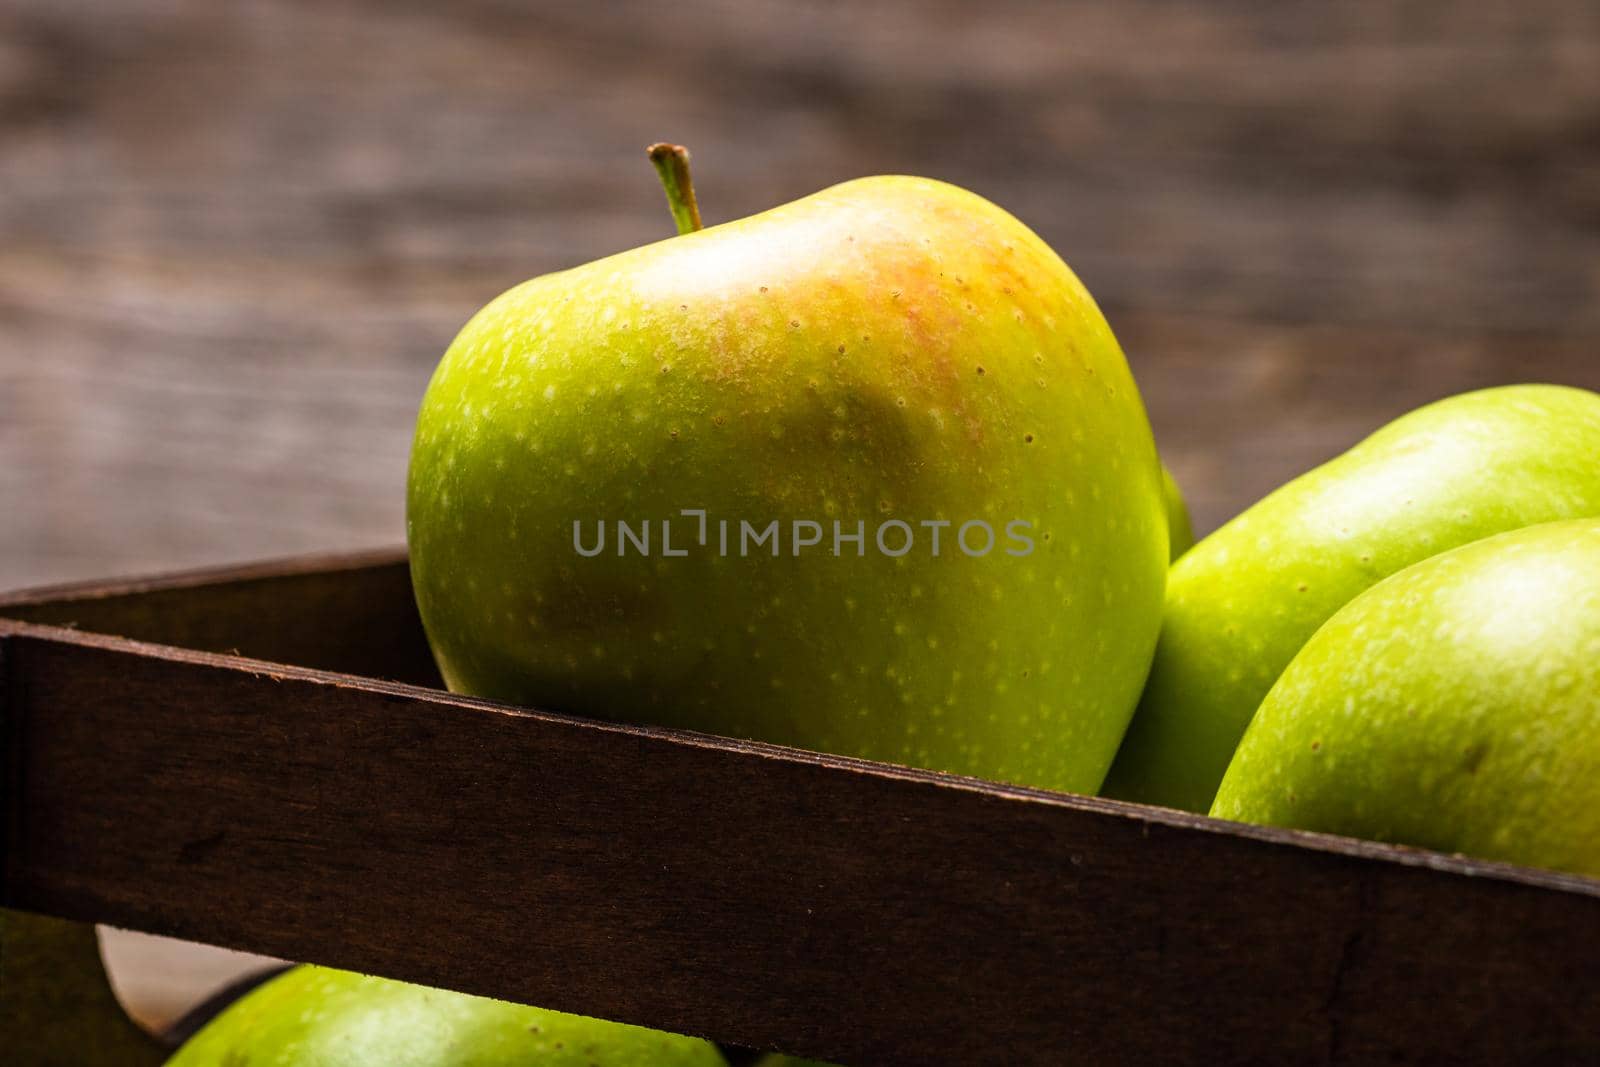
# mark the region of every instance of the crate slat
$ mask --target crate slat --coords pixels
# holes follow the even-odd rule
[[[858,1063],[1365,1062],[1390,1055],[1486,1062],[1592,1055],[1600,1042],[1600,882],[1318,835],[1239,826],[1177,812],[1024,789],[733,740],[516,709],[411,685],[43,625],[144,620],[144,634],[204,634],[206,611],[239,649],[319,648],[321,666],[376,662],[398,678],[429,673],[374,654],[373,635],[408,633],[391,593],[404,561],[374,556],[10,599],[0,619],[6,749],[3,906],[166,934],[690,1033]],[[300,637],[247,632],[253,604],[262,627],[298,626]]]

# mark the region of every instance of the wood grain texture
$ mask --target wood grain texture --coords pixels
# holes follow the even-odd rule
[[[195,0],[0,0],[0,588],[401,541],[403,476],[413,414],[435,359],[470,312],[509,284],[671,232],[641,147],[665,136],[693,146],[708,219],[729,219],[865,172],[904,171],[956,180],[1008,206],[1055,245],[1103,302],[1139,377],[1161,445],[1188,493],[1200,532],[1407,408],[1465,388],[1533,378],[1600,387],[1595,290],[1600,284],[1600,13],[1583,0],[1379,0],[1359,5],[1007,0],[835,4],[817,0],[695,0],[578,5],[477,0],[442,5],[274,0],[216,6]],[[188,635],[218,651],[259,642],[221,633]],[[288,658],[300,640],[292,625],[271,639]]]
[[[121,925],[857,1064],[1255,1062],[1573,1062],[1599,1055],[1600,882],[1298,832],[1245,827],[1163,810],[1028,790],[755,744],[518,710],[432,690],[0,619],[6,701],[5,859],[0,904]],[[335,646],[362,621],[360,598],[318,598],[304,565],[284,579],[327,610],[304,619]],[[231,601],[186,579],[195,618]],[[351,581],[349,563],[338,563],[327,579]]]
[[[475,307],[519,279],[668,235],[671,225],[641,148],[663,136],[692,145],[707,219],[730,219],[866,172],[903,171],[953,179],[1006,205],[1055,244],[1105,305],[1139,375],[1158,433],[1205,529],[1408,406],[1472,386],[1538,377],[1600,387],[1600,12],[1582,0],[1394,0],[1360,5],[1001,0],[855,5],[718,0],[578,6],[474,0],[448,5],[160,0],[3,0],[0,28],[0,586],[400,541],[403,474],[413,414],[434,360]]]
[[[114,635],[135,640],[431,686],[441,686],[414,601],[404,550],[392,549],[334,557],[323,555],[224,568],[193,570],[129,581],[83,583],[0,595],[0,617]]]

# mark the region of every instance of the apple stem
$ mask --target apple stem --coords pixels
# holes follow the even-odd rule
[[[680,235],[695,232],[703,227],[690,175],[688,150],[684,146],[665,143],[656,143],[648,147],[649,158],[655,167],[666,192],[670,209]]]

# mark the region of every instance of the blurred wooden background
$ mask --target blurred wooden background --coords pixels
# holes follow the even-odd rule
[[[0,0],[0,587],[402,540],[402,488],[412,415],[435,360],[473,309],[517,280],[668,235],[672,227],[642,147],[661,138],[691,145],[707,222],[731,219],[861,174],[899,171],[943,177],[991,197],[1043,233],[1099,297],[1133,362],[1164,449],[1205,529],[1409,407],[1466,388],[1524,379],[1600,385],[1600,9],[1588,0],[1224,3],[1142,0],[825,3],[800,0],[586,4]]]

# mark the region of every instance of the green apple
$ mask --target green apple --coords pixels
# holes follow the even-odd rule
[[[1193,546],[1194,540],[1190,515],[1179,485],[1169,469],[1162,465],[1164,507],[1168,525],[1170,559],[1175,561]]]
[[[516,286],[470,320],[442,359],[421,406],[409,473],[408,536],[417,602],[444,679],[454,690],[576,714],[653,723],[1088,793],[1098,787],[1134,708],[1158,633],[1168,551],[1160,469],[1147,417],[1122,352],[1091,297],[1059,257],[1014,217],[969,191],[918,177],[875,177],[848,182],[745,220],[693,232]]]
[[[313,966],[300,966],[282,974],[235,1002],[188,1041],[169,1062],[169,1067],[226,1067],[258,1064],[279,1067],[608,1067],[724,1067],[727,1063],[715,1045],[700,1039]]]
[[[1345,454],[1278,490],[1207,538],[1176,562],[1169,579],[1163,628],[1146,691],[1103,791],[1117,798],[1206,811],[1239,738],[1266,692],[1309,637],[1337,610],[1375,582],[1421,559],[1487,536],[1545,521],[1600,515],[1600,395],[1548,384],[1489,389],[1440,401],[1395,421]]]
[[[1329,832],[1600,876],[1600,519],[1542,524],[1479,541],[1409,567],[1353,600],[1316,633],[1283,673],[1252,720],[1220,786],[1211,814],[1225,818]]]

